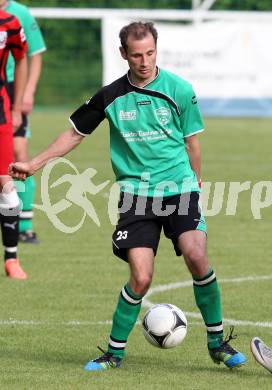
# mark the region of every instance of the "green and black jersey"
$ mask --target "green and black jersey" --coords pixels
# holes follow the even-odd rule
[[[6,12],[16,16],[24,30],[25,35],[27,40],[28,46],[27,56],[30,57],[37,54],[45,51],[46,49],[45,43],[39,27],[35,19],[31,14],[28,8],[24,5],[13,0],[9,0],[4,8]],[[13,82],[14,80],[15,61],[11,54],[9,55],[6,69],[7,77],[8,82]]]
[[[122,191],[129,192],[139,195],[156,196],[167,196],[192,191],[199,191],[196,177],[191,168],[185,145],[185,138],[192,135],[203,131],[203,123],[194,92],[190,84],[176,75],[159,68],[156,78],[142,89],[131,83],[127,74],[120,78],[111,84],[100,89],[94,96],[71,115],[70,120],[75,130],[82,135],[90,134],[104,118],[108,119],[110,127],[110,144],[111,158],[113,169]]]

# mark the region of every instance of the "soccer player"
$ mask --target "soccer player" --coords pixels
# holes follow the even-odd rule
[[[25,161],[28,159],[27,146],[27,139],[30,135],[28,127],[28,116],[33,109],[35,93],[40,76],[42,67],[42,54],[46,49],[44,40],[38,25],[36,21],[29,11],[27,7],[13,0],[0,0],[0,7],[9,13],[16,16],[24,30],[28,45],[28,77],[23,99],[23,121],[21,125],[14,134],[14,145],[15,161]],[[33,229],[33,203],[35,195],[35,182],[32,176],[26,179],[24,191],[20,191],[18,187],[18,194],[22,202],[22,210],[20,214],[19,229],[19,241],[26,243],[36,244],[39,242]],[[7,78],[8,82],[7,87],[11,101],[13,101],[14,89],[14,58],[10,55],[8,59],[7,68]]]
[[[124,356],[128,337],[136,322],[141,306],[141,302],[151,283],[154,269],[154,262],[162,228],[167,238],[171,239],[177,256],[182,254],[193,279],[193,286],[196,303],[200,310],[206,327],[208,348],[211,357],[215,363],[223,363],[229,368],[242,366],[246,360],[245,356],[230,346],[231,333],[229,338],[224,341],[220,292],[215,273],[209,264],[206,251],[206,225],[199,204],[201,160],[198,134],[204,129],[195,94],[190,84],[176,75],[159,68],[156,64],[157,52],[157,32],[152,23],[134,22],[122,28],[120,35],[121,44],[120,53],[129,66],[128,73],[111,84],[99,90],[93,97],[74,112],[70,118],[73,127],[60,135],[47,149],[28,162],[11,164],[10,173],[13,177],[23,179],[33,174],[50,159],[63,156],[79,144],[86,135],[92,133],[104,118],[108,119],[110,126],[110,142],[112,166],[121,190],[119,206],[120,217],[113,238],[113,253],[129,264],[130,276],[128,281],[121,290],[113,317],[113,322],[107,351],[100,356],[86,364],[85,369],[94,371],[120,367]]]
[[[21,267],[17,255],[18,233],[19,209],[19,199],[13,183],[8,173],[8,166],[13,160],[13,129],[16,130],[20,125],[22,120],[21,116],[22,100],[27,74],[27,62],[26,57],[27,45],[24,33],[18,21],[15,17],[0,9],[0,219],[3,245],[4,249],[5,271],[10,278],[21,279],[26,279],[27,276]],[[15,61],[14,102],[11,110],[9,99],[6,88],[6,75],[5,68],[8,56],[11,51]]]
[[[251,341],[251,350],[254,357],[258,363],[259,363],[265,368],[272,373],[272,348],[265,344],[260,338],[256,337],[254,337]]]

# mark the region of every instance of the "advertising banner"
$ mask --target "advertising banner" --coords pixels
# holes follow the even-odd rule
[[[155,23],[159,35],[158,44],[158,65],[177,74],[192,84],[198,96],[202,110],[207,115],[256,116],[272,116],[272,52],[269,48],[272,35],[272,25],[268,23],[229,21],[212,21],[192,24]],[[103,77],[104,85],[108,84],[125,73],[128,69],[127,64],[121,57],[119,53],[120,42],[118,37],[120,28],[131,21],[125,19],[104,19],[102,33],[103,51]]]

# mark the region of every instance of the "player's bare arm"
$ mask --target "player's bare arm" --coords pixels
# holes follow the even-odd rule
[[[21,112],[22,114],[22,103],[27,77],[27,61],[26,57],[23,57],[23,58],[15,60],[14,84],[14,100],[11,113],[12,115],[13,127],[15,131],[20,125],[22,121]]]
[[[10,164],[9,169],[9,173],[12,177],[17,179],[24,180],[29,176],[33,175],[36,171],[43,167],[49,160],[64,156],[68,153],[78,145],[79,145],[84,137],[76,132],[72,127],[59,135],[52,144],[51,144],[42,152],[29,161],[27,162],[17,162]]]
[[[28,60],[29,64],[29,67],[28,78],[23,98],[23,102],[22,111],[25,114],[29,114],[32,110],[34,102],[34,98],[37,86],[39,80],[42,67],[42,55],[41,53],[37,53],[37,54],[30,56]]]
[[[199,182],[201,178],[201,152],[200,143],[197,135],[191,135],[193,136],[186,137],[185,141],[186,143],[186,149],[189,156],[190,164],[196,175]]]

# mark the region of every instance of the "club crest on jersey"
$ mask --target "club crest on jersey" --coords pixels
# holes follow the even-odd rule
[[[160,124],[164,126],[164,125],[168,124],[171,118],[171,110],[169,108],[165,107],[161,107],[157,109],[156,108],[155,113],[157,118],[160,123]]]
[[[5,31],[0,31],[0,49],[4,49],[6,47],[7,37],[7,32]]]

